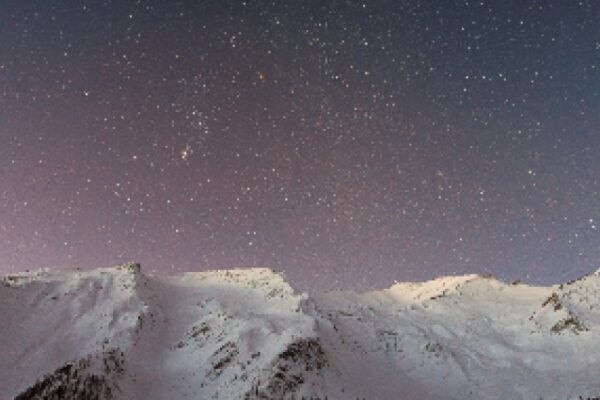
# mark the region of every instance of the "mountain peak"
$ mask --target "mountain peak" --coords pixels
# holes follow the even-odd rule
[[[114,269],[119,270],[126,271],[130,271],[137,274],[137,273],[141,273],[141,264],[136,262],[128,262],[115,266]]]
[[[596,351],[600,326],[599,270],[572,285],[544,287],[505,284],[485,275],[446,276],[424,282],[395,283],[391,288],[359,295],[349,291],[297,296],[281,274],[265,267],[188,273],[172,277],[144,276],[138,263],[127,263],[115,267],[86,271],[36,271],[4,277],[0,290],[0,398],[28,398],[35,393],[49,397],[55,393],[75,393],[67,400],[84,400],[89,381],[97,386],[98,400],[138,398],[169,399],[199,398],[240,399],[279,398],[358,398],[388,400],[402,398],[470,400],[591,398],[598,395],[597,375],[600,370],[600,358]]]
[[[496,279],[487,275],[467,274],[469,275],[443,276],[431,280],[420,282],[397,282],[388,289],[383,291],[389,293],[394,297],[406,300],[423,300],[435,298],[457,291],[460,288],[479,282],[486,285],[499,283]]]
[[[220,269],[197,272],[186,272],[180,276],[186,279],[209,282],[216,282],[243,285],[241,286],[267,282],[287,285],[284,278],[283,273],[276,272],[269,268],[259,267],[253,267],[251,268]]]

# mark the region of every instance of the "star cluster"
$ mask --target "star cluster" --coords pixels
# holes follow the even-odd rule
[[[388,286],[394,280],[428,279],[441,274],[491,273],[505,280],[520,278],[536,283],[554,282],[589,272],[600,263],[600,4],[592,0],[394,1],[103,1],[9,2],[0,8],[0,272],[59,266],[100,267],[128,260],[139,260],[149,272],[162,273],[260,265],[281,271],[300,288],[365,288]]]

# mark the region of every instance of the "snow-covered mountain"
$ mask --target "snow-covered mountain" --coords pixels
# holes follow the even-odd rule
[[[0,399],[391,399],[600,399],[600,275],[599,271],[576,281],[551,287],[534,287],[521,284],[507,284],[482,276],[445,277],[422,283],[399,283],[386,290],[363,293],[333,292],[309,296],[295,292],[279,275],[267,269],[228,270],[185,274],[167,278],[145,276],[136,263],[91,271],[35,271],[0,278]]]

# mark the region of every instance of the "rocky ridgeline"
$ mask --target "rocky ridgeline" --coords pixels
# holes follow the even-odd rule
[[[405,398],[432,399],[600,399],[600,384],[596,378],[600,372],[600,276],[597,272],[565,284],[547,287],[533,287],[522,283],[506,284],[487,276],[442,277],[428,282],[395,284],[389,289],[364,293],[336,292],[309,295],[296,293],[282,276],[264,268],[192,273],[162,278],[145,276],[138,264],[129,264],[89,271],[36,271],[0,277],[0,383],[0,398],[85,400],[156,399],[369,399],[388,400]]]

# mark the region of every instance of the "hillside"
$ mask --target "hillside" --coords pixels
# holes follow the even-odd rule
[[[600,351],[600,276],[598,272],[569,283],[548,287],[534,287],[522,284],[511,285],[479,276],[444,277],[424,283],[397,283],[388,289],[363,293],[337,292],[309,295],[296,293],[279,274],[261,268],[190,273],[166,278],[146,276],[136,263],[91,271],[34,271],[0,278],[0,399],[382,399],[582,399],[600,397]]]

